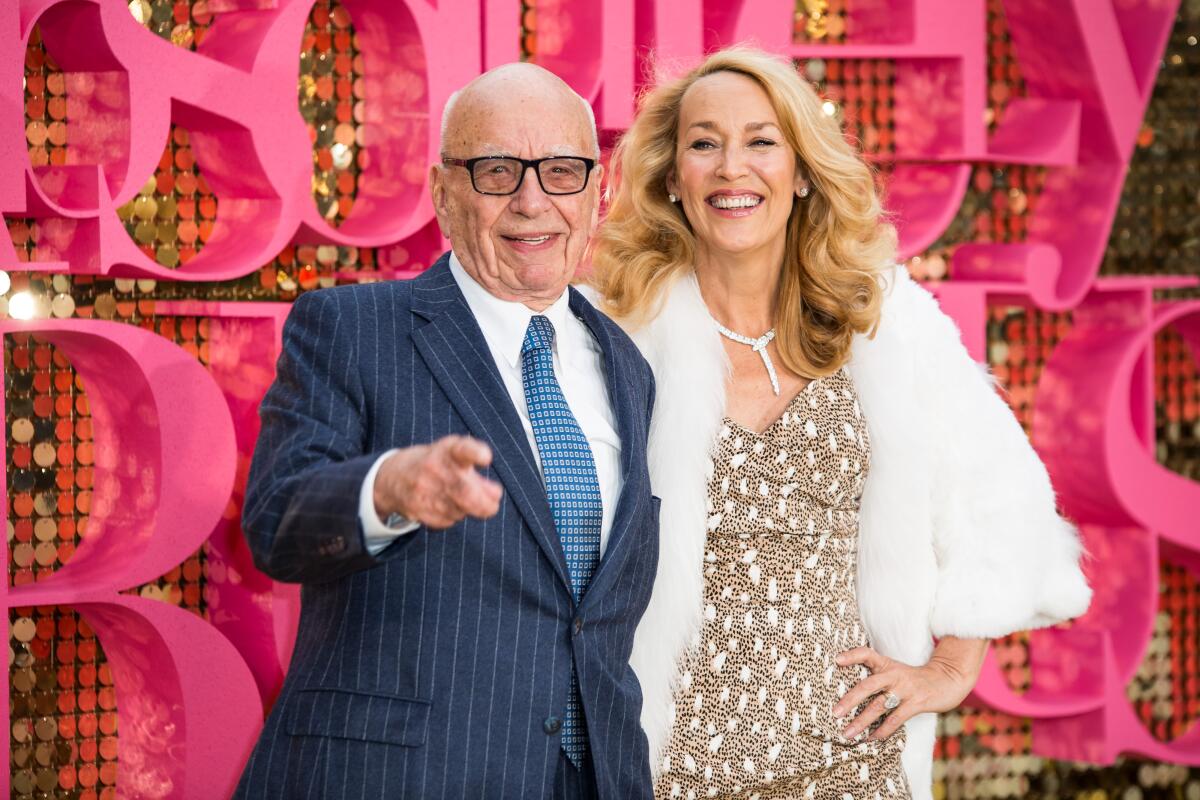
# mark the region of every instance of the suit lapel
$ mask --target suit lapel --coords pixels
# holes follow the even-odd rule
[[[565,558],[543,487],[542,476],[530,451],[527,436],[481,331],[449,269],[449,257],[445,255],[423,275],[412,281],[412,311],[429,321],[425,326],[415,327],[412,336],[417,349],[428,368],[474,435],[489,444],[493,452],[493,468],[569,592],[570,585]]]
[[[628,377],[635,374],[636,364],[628,364],[613,340],[611,331],[595,308],[576,289],[570,288],[570,306],[573,313],[588,327],[604,354],[605,376],[621,442],[622,491],[618,500],[606,549],[587,592],[602,593],[597,590],[615,569],[612,565],[620,563],[630,522],[638,512],[641,500],[648,499],[649,492],[642,479],[643,471],[633,469],[636,455],[645,456],[644,446],[639,446],[637,416],[645,410],[639,409],[633,398]]]

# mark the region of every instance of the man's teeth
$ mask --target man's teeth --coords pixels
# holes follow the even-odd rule
[[[539,244],[546,241],[551,237],[548,235],[544,235],[539,237],[511,237],[518,241],[531,244]]]
[[[754,196],[716,196],[709,201],[715,207],[723,209],[742,208],[753,207],[762,202],[762,198]]]

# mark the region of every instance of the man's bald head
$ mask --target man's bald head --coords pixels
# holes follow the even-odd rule
[[[558,76],[542,67],[528,63],[512,63],[497,67],[480,75],[448,98],[443,109],[440,132],[441,152],[447,155],[458,142],[450,142],[473,115],[515,103],[560,108],[566,111],[578,109],[580,123],[588,133],[591,145],[590,155],[598,159],[600,152],[595,118],[591,105]]]
[[[440,163],[431,166],[430,188],[439,224],[466,272],[493,295],[504,299],[522,302],[539,312],[560,297],[579,267],[598,220],[601,168],[595,122],[589,105],[561,79],[537,65],[522,63],[497,67],[474,80],[448,100],[443,117]],[[487,192],[495,173],[515,170],[514,159],[526,163],[511,194]],[[564,193],[556,189],[575,186],[580,175],[584,178],[580,190]],[[475,190],[475,169],[486,179],[482,190]]]

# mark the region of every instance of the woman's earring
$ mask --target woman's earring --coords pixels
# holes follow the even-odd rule
[[[675,203],[679,200],[678,199],[676,195],[672,193],[667,194],[671,203]]]
[[[808,186],[804,186],[799,189],[798,195],[801,199],[806,198],[809,194],[810,191]]]

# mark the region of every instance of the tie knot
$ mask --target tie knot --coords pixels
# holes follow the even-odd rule
[[[552,348],[555,336],[555,329],[550,320],[545,315],[533,315],[530,320],[522,347],[522,354],[533,351]]]

